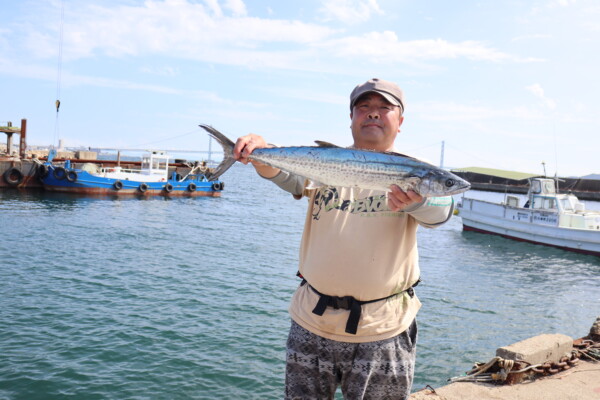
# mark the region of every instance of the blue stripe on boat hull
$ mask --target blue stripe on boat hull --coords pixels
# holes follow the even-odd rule
[[[171,180],[159,182],[150,182],[123,180],[94,176],[85,171],[77,169],[68,171],[75,171],[77,174],[77,179],[69,181],[64,174],[61,179],[57,179],[54,175],[54,166],[49,166],[48,174],[41,180],[45,189],[50,191],[97,195],[124,195],[151,196],[155,195],[170,196],[184,196],[195,197],[197,196],[220,197],[223,183],[219,181],[208,181],[204,179],[190,179],[181,181]],[[120,189],[116,189],[115,182],[119,182],[123,185]],[[197,187],[193,191],[188,188],[191,183]],[[167,192],[166,188],[167,184],[172,185],[172,190]],[[147,189],[144,191],[139,187],[146,185]]]

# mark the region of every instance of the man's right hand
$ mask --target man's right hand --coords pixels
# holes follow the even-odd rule
[[[255,149],[273,147],[267,144],[263,137],[255,134],[248,134],[250,135],[243,136],[237,139],[236,143],[233,150],[233,155],[234,159],[246,165],[250,162],[261,176],[265,178],[271,178],[276,176],[280,171],[280,170],[261,163],[257,161],[250,160],[249,157]]]

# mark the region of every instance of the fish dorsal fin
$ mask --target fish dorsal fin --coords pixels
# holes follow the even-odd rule
[[[338,146],[329,142],[319,140],[315,140],[315,142],[319,147],[338,148],[341,146]]]
[[[391,155],[404,157],[409,159],[418,160],[414,157],[410,156],[400,153],[392,151],[386,151],[385,154],[387,154]]]

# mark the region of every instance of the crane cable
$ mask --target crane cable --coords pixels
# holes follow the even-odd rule
[[[58,56],[57,75],[57,85],[55,106],[56,108],[56,115],[54,135],[54,143],[58,146],[59,128],[59,110],[61,102],[60,101],[60,95],[62,72],[63,41],[64,14],[64,0],[61,3],[61,18],[60,23],[59,46]]]

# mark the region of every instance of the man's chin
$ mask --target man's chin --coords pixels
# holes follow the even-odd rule
[[[365,138],[363,138],[363,139],[359,141],[355,141],[354,147],[358,149],[369,150],[384,151],[386,150],[381,150],[386,147],[384,142],[381,140],[365,140]]]

